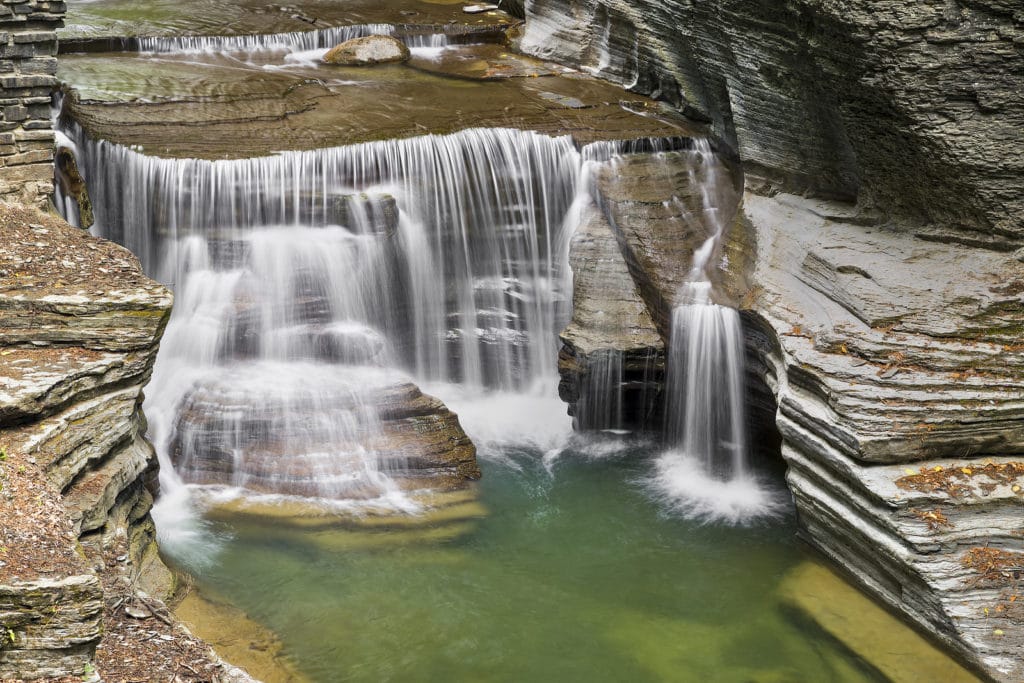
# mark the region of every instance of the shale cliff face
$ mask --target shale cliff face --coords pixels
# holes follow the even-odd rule
[[[989,0],[904,3],[861,0],[770,2],[535,0],[527,3],[523,48],[668,100],[693,117],[706,118],[740,156],[746,179],[726,248],[730,265],[718,275],[719,298],[744,310],[752,422],[775,419],[804,536],[870,591],[997,681],[1020,681],[1024,675],[1024,614],[1018,604],[1024,588],[1024,355],[1024,269],[1017,253],[1023,238],[1024,17],[1016,3]],[[599,201],[639,295],[663,338],[693,237],[659,210],[667,204],[656,196],[686,197],[686,178],[676,172],[656,177],[642,168],[651,161],[636,155],[598,184]]]
[[[756,232],[759,246],[748,319],[751,357],[764,364],[778,404],[777,423],[803,535],[866,588],[997,681],[1019,681],[1024,675],[1024,612],[1016,605],[1024,586],[1024,361],[1020,346],[1024,315],[1024,271],[1011,255],[959,245],[928,242],[890,230],[857,225],[842,218],[843,207],[787,195],[767,198],[747,193],[743,211]]]
[[[857,201],[865,214],[882,213],[917,221],[912,230],[931,237],[1012,249],[1024,242],[1024,156],[1020,152],[1020,132],[1024,124],[1024,12],[1012,0],[795,0],[780,3],[763,0],[658,0],[531,0],[526,3],[527,28],[521,46],[533,54],[581,66],[604,77],[668,101],[690,114],[713,122],[716,132],[741,154],[750,185]]]
[[[3,521],[0,536],[0,619],[5,635],[0,641],[0,678],[78,675],[88,672],[101,634],[103,593],[97,571],[113,559],[150,590],[167,589],[171,580],[156,555],[153,524],[149,514],[157,458],[144,436],[146,422],[139,406],[171,308],[171,293],[143,275],[137,261],[126,249],[89,236],[43,213],[0,204],[0,456],[0,511]]]

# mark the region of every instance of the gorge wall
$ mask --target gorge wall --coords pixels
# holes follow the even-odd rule
[[[914,221],[911,231],[934,238],[1013,249],[1024,241],[1024,200],[1019,190],[1024,180],[1019,133],[1024,121],[1024,15],[1018,3],[1007,0],[930,0],[914,2],[864,0],[716,1],[533,0],[526,3],[527,28],[521,43],[525,51],[577,66],[672,103],[691,116],[713,122],[716,132],[740,153],[750,186],[858,201],[860,221],[877,219],[879,213]]]
[[[4,206],[0,218],[0,439],[3,523],[0,592],[0,618],[7,633],[0,647],[0,677],[27,678],[85,673],[89,668],[103,629],[103,587],[97,570],[124,567],[134,584],[151,591],[168,590],[173,582],[156,555],[154,526],[149,514],[155,490],[156,456],[144,436],[146,423],[141,408],[143,386],[148,381],[171,306],[171,293],[143,275],[135,257],[121,247],[89,236],[52,217],[30,209]]]
[[[706,120],[739,153],[746,184],[729,240],[734,247],[718,291],[744,311],[753,415],[774,415],[804,536],[871,592],[993,680],[1016,681],[1023,677],[1024,615],[1016,605],[1024,572],[1024,401],[1021,339],[1024,334],[1024,271],[1020,258],[1024,156],[1019,132],[1024,121],[1024,13],[1007,1],[880,2],[803,0],[791,2],[646,2],[535,0],[527,3],[523,50],[567,63],[668,101],[691,117]],[[676,295],[681,246],[693,239],[657,214],[664,201],[648,183],[640,193],[618,191],[641,171],[602,183],[600,203],[637,289],[663,337]],[[662,190],[677,197],[688,191],[683,183]]]

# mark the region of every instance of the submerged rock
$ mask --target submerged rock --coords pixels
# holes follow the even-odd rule
[[[835,572],[816,562],[807,561],[790,570],[779,587],[779,592],[787,612],[800,622],[810,622],[829,635],[859,663],[866,663],[874,673],[880,673],[883,679],[895,683],[913,683],[917,681],[941,681],[945,683],[978,683],[978,679],[923,636],[903,627],[897,617],[851,585]]]
[[[374,368],[305,364],[250,363],[226,368],[201,380],[182,400],[171,451],[177,470],[187,482],[239,486],[255,492],[335,499],[375,498],[394,488],[455,489],[480,476],[473,444],[462,430],[457,417],[437,399],[423,394],[417,387],[400,376]]]
[[[356,66],[407,61],[410,57],[409,48],[401,41],[390,36],[367,36],[349,40],[342,43],[329,50],[323,57],[323,61],[328,64],[347,66]]]

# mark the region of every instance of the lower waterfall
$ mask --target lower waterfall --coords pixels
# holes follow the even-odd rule
[[[522,395],[559,419],[547,432],[565,435],[567,420],[554,392],[557,333],[567,320],[571,303],[567,255],[581,156],[569,139],[490,129],[232,161],[151,158],[117,145],[93,141],[73,128],[66,143],[77,147],[95,209],[94,232],[123,243],[139,256],[146,270],[178,293],[145,406],[152,436],[164,460],[164,494],[180,489],[182,481],[201,485],[231,462],[230,485],[249,492],[296,495],[339,501],[366,500],[401,511],[415,511],[415,506],[393,483],[391,475],[405,466],[382,437],[379,417],[409,379],[475,406],[484,391],[495,402]]]
[[[725,171],[707,139],[695,140],[689,183],[700,192],[701,215],[692,217],[710,233],[694,254],[689,272],[677,296],[678,304],[673,311],[668,357],[667,402],[667,437],[671,449],[658,460],[655,484],[661,496],[673,507],[695,518],[743,523],[778,512],[775,492],[765,490],[751,473],[748,461],[745,406],[745,344],[738,310],[712,302],[713,285],[710,272],[714,267],[713,259],[722,259],[723,242],[736,204],[725,176]]]

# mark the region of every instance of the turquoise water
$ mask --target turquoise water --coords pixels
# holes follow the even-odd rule
[[[484,474],[477,494],[488,512],[452,538],[440,541],[393,529],[373,532],[374,543],[365,542],[368,533],[342,530],[326,535],[292,531],[269,536],[266,529],[236,520],[215,522],[213,530],[227,539],[212,566],[194,569],[200,589],[237,605],[281,636],[288,658],[314,681],[720,681],[725,682],[868,681],[877,679],[842,656],[828,640],[787,616],[776,590],[787,572],[810,554],[795,537],[795,518],[787,505],[780,517],[750,526],[704,525],[667,514],[646,481],[654,469],[651,449],[634,446],[597,458],[570,448],[554,459],[532,448],[498,451],[493,445],[480,459]],[[781,471],[762,472],[781,488]],[[441,534],[451,526],[439,521],[432,530]]]

